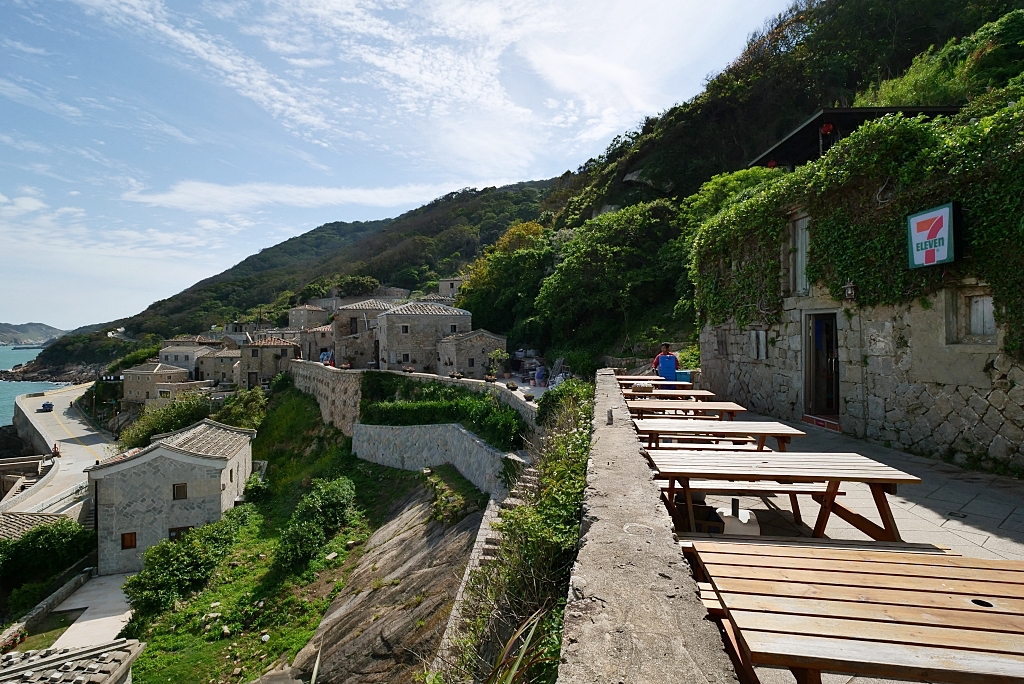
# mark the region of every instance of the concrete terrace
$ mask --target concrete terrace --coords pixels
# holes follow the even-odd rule
[[[593,440],[583,518],[583,536],[566,606],[560,684],[606,681],[628,683],[676,681],[712,682],[735,681],[735,674],[718,632],[694,594],[697,587],[672,535],[670,519],[658,497],[658,486],[642,454],[623,399],[610,370],[598,372]],[[804,424],[790,423],[807,434],[792,440],[790,452],[855,452],[922,478],[922,485],[901,487],[889,500],[902,538],[907,542],[929,543],[949,548],[965,556],[988,559],[1024,560],[1024,481],[966,470],[950,464],[905,453]],[[762,498],[741,497],[741,506],[755,511],[763,535],[809,535],[819,507],[808,495],[799,497],[804,525],[794,525],[788,495]],[[880,523],[868,486],[844,482],[842,504]],[[838,539],[865,540],[869,538],[834,515],[830,518],[825,536]],[[793,684],[796,680],[788,670],[756,668],[762,684]],[[888,680],[824,673],[825,684],[882,684]],[[709,504],[728,507],[731,496],[707,496]],[[746,412],[737,417],[746,420],[774,420]]]

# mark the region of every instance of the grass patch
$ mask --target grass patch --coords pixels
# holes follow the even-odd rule
[[[314,398],[290,388],[273,395],[253,447],[253,458],[267,460],[269,489],[264,499],[255,504],[205,585],[178,599],[171,608],[131,622],[123,634],[140,638],[149,644],[133,667],[133,679],[140,684],[167,682],[249,681],[282,659],[290,659],[309,641],[334,596],[345,586],[346,578],[365,541],[385,519],[391,506],[424,480],[423,474],[397,470],[362,461],[351,454],[350,441],[334,428],[322,424],[319,408]],[[353,512],[344,526],[323,545],[308,563],[294,569],[275,562],[281,536],[303,495],[310,493],[315,479],[334,480],[341,477],[350,479],[355,489]],[[334,560],[325,560],[332,551],[339,555]],[[358,542],[351,550],[346,548],[350,541]],[[241,676],[231,675],[238,668]]]
[[[430,468],[430,473],[427,477],[427,483],[434,493],[432,518],[448,525],[458,522],[467,514],[485,508],[489,496],[481,492],[453,466],[447,464]]]
[[[53,645],[62,634],[84,613],[85,609],[71,611],[53,612],[48,615],[33,632],[18,646],[18,650],[22,652],[30,650],[40,650],[48,648]]]

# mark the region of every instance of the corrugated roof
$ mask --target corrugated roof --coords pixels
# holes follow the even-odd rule
[[[119,639],[99,645],[72,649],[59,649],[51,648],[21,652],[15,651],[0,656],[0,682],[79,682],[93,684],[106,684],[123,681],[135,660],[146,646],[136,640]]]
[[[381,316],[385,316],[394,314],[401,315],[427,315],[450,316],[469,316],[473,315],[469,311],[437,303],[429,302],[411,302],[382,313]]]
[[[387,310],[394,307],[396,303],[377,299],[368,299],[362,301],[338,307],[338,310]]]
[[[187,370],[177,366],[169,365],[157,362],[148,362],[123,371],[123,374],[134,373],[159,373],[182,372],[188,374]]]
[[[0,539],[16,540],[30,530],[40,525],[51,524],[65,517],[59,514],[29,513],[16,512],[0,513]]]

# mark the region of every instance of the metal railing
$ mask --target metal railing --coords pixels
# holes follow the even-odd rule
[[[37,505],[31,507],[27,512],[42,512],[68,499],[76,497],[88,491],[89,487],[88,480],[77,484],[72,487],[67,489]]]

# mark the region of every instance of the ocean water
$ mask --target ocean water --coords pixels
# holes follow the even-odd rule
[[[0,425],[7,425],[11,424],[13,417],[15,398],[22,394],[45,391],[59,387],[61,385],[45,382],[8,382],[0,381]],[[36,349],[28,350],[15,350],[9,346],[0,346],[0,369],[10,369],[14,364],[25,363],[33,359],[37,356],[40,350]]]

